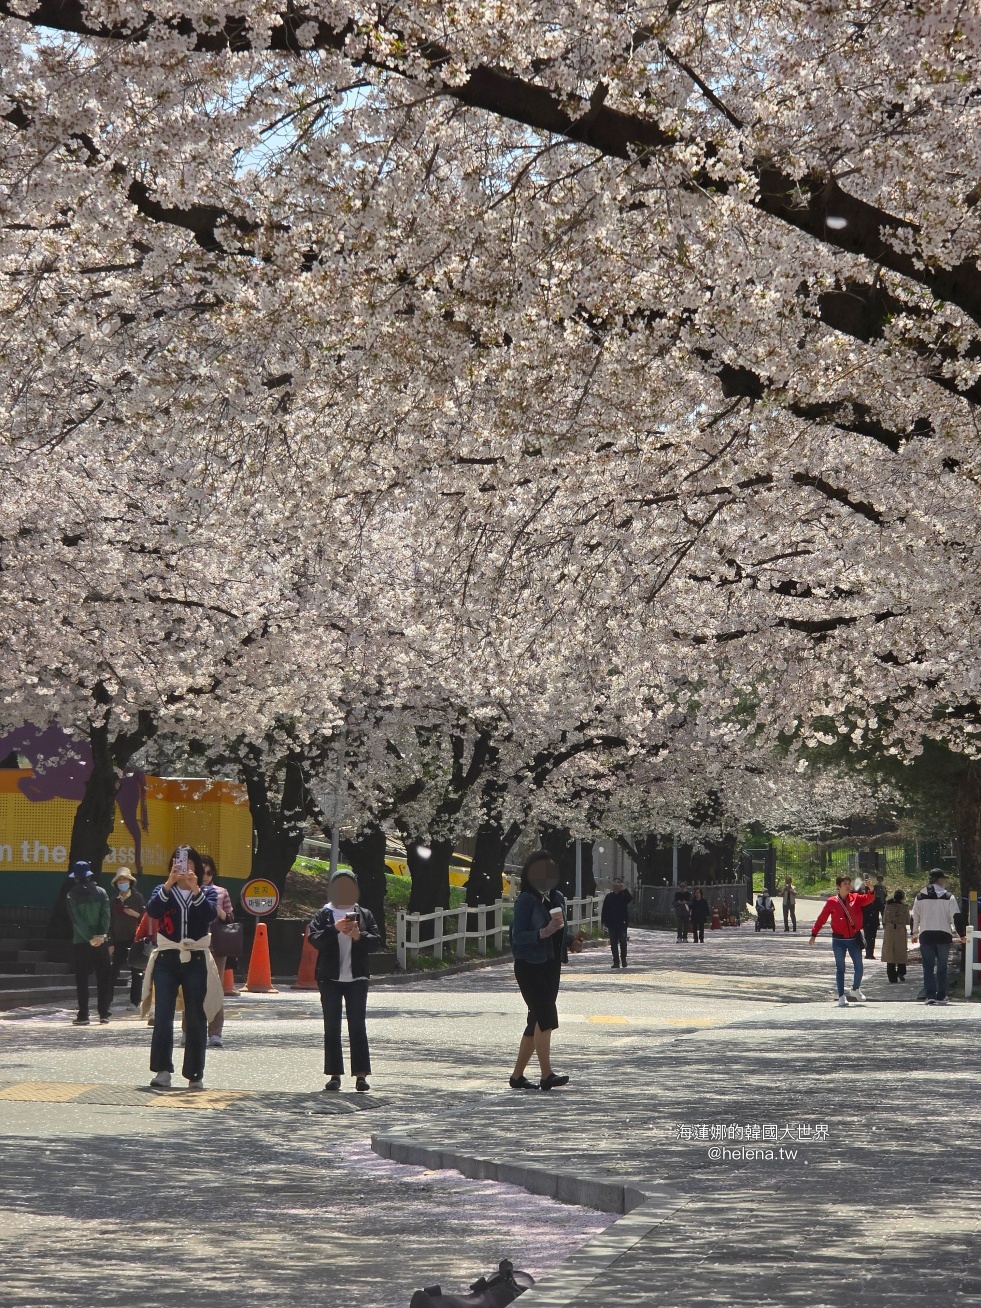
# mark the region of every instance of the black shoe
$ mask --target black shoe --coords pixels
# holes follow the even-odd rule
[[[525,1076],[522,1074],[519,1078],[512,1075],[509,1079],[509,1084],[512,1089],[519,1090],[535,1090],[539,1088]]]
[[[100,1015],[99,1020],[100,1024],[109,1024],[110,1020],[110,1015],[106,1014],[104,1015]]]
[[[616,963],[615,962],[612,966],[611,970],[620,970],[620,964]]]
[[[72,1026],[85,1026],[90,1025],[90,1019],[87,1017],[78,1017],[72,1021]]]
[[[357,1092],[366,1092],[370,1091],[370,1086],[365,1077],[357,1077],[355,1088]]]
[[[554,1088],[567,1085],[570,1079],[568,1075],[553,1073],[540,1081],[540,1089],[543,1091],[549,1091]]]
[[[325,1092],[339,1092],[341,1088],[341,1081],[339,1077],[332,1077],[327,1082],[324,1088]]]

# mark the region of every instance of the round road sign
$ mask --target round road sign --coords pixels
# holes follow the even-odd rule
[[[261,917],[273,913],[278,906],[280,897],[277,887],[270,881],[264,878],[258,878],[249,881],[242,889],[240,900],[242,908],[253,916]]]

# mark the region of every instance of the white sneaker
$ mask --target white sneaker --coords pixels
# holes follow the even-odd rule
[[[223,1041],[221,1036],[215,1035],[208,1037],[208,1047],[221,1048],[223,1047]]]
[[[150,1083],[151,1088],[164,1089],[171,1089],[171,1080],[172,1074],[166,1071],[162,1071],[155,1074]]]
[[[203,1091],[205,1087],[203,1082],[203,1078],[198,1078],[194,1079],[189,1079],[187,1088],[191,1091]]]
[[[838,1008],[848,1008],[848,999],[843,995],[838,998],[837,1003]]]
[[[848,998],[853,1002],[862,1003],[866,1002],[866,997],[861,989],[854,989],[848,992]]]

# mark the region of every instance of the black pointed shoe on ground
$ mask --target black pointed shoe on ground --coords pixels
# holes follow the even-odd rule
[[[409,1308],[503,1308],[534,1285],[534,1279],[527,1273],[516,1271],[507,1259],[501,1261],[498,1271],[488,1278],[481,1277],[473,1283],[468,1294],[460,1295],[453,1294],[443,1295],[439,1284],[414,1292]]]

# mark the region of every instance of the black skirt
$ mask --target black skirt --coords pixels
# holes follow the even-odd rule
[[[520,992],[528,1008],[527,1021],[524,1036],[533,1037],[536,1025],[542,1032],[556,1029],[559,1025],[556,1003],[560,983],[561,963],[559,959],[554,958],[543,963],[533,963],[518,959],[514,960],[514,972]]]

